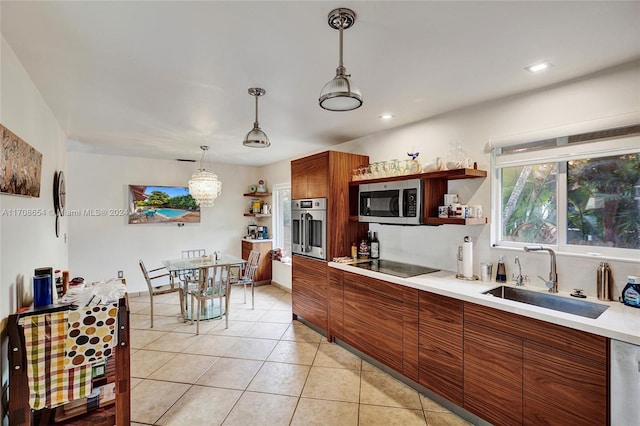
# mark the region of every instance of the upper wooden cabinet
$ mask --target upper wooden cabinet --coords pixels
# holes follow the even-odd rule
[[[319,198],[328,198],[328,174],[329,152],[325,152],[319,154],[292,161],[291,166],[292,199]]]
[[[349,184],[354,169],[369,162],[369,156],[333,151],[328,151],[291,161],[292,199],[327,198],[327,259],[349,255],[352,241],[357,241],[365,235],[369,224],[360,224],[349,221]]]

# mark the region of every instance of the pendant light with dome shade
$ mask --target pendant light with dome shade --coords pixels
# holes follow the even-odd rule
[[[200,161],[200,167],[192,176],[188,183],[189,190],[189,194],[195,199],[197,204],[201,207],[212,207],[216,199],[221,193],[222,183],[212,169],[206,169],[204,162],[205,156],[210,147],[204,145],[200,147],[203,152]]]
[[[261,88],[249,88],[248,92],[250,95],[255,97],[255,120],[253,129],[247,133],[243,142],[243,145],[248,147],[255,148],[265,148],[270,146],[270,142],[267,136],[261,129],[259,125],[258,118],[258,97],[265,95],[266,91]]]
[[[361,93],[352,83],[350,79],[350,75],[346,73],[346,69],[343,65],[343,31],[349,28],[355,23],[356,15],[354,11],[346,8],[339,8],[331,11],[328,16],[328,23],[330,27],[339,30],[339,64],[336,70],[336,76],[323,87],[319,99],[319,103],[322,108],[332,111],[350,111],[358,108],[363,104]]]

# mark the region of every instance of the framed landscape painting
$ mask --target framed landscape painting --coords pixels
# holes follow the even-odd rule
[[[200,209],[195,200],[189,193],[188,188],[184,187],[164,186],[128,185],[129,211],[128,224],[166,223],[200,223]]]

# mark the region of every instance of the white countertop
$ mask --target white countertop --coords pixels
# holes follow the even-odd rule
[[[253,239],[245,237],[244,236],[243,241],[251,242],[252,243],[267,242],[271,242],[274,240],[270,239]]]
[[[596,319],[592,319],[523,303],[482,294],[485,291],[496,287],[504,283],[473,281],[467,281],[455,278],[455,273],[448,271],[443,271],[407,278],[402,278],[352,266],[343,263],[329,262],[330,267],[413,288],[430,292],[532,318],[634,344],[640,345],[640,309],[627,306],[619,302],[605,302],[592,297],[580,300],[609,305],[609,308]],[[544,287],[527,286],[526,289],[536,291],[548,291]],[[560,292],[556,295],[562,297],[571,297],[567,292]]]

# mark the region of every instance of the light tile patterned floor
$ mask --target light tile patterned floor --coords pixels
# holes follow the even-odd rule
[[[468,425],[465,421],[396,379],[337,345],[328,343],[322,336],[298,321],[291,321],[291,294],[273,286],[256,287],[256,310],[251,310],[250,295],[247,304],[243,304],[242,289],[232,289],[229,329],[224,329],[224,320],[214,319],[200,323],[200,335],[195,336],[195,324],[185,323],[180,319],[178,299],[176,293],[158,296],[154,300],[154,329],[149,328],[149,298],[145,295],[130,298],[131,324],[132,425],[286,425],[434,425]]]

